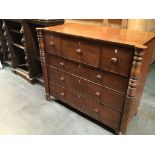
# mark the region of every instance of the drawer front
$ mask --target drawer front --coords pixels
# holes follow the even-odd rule
[[[93,42],[82,40],[81,39],[64,37],[62,41],[62,56],[66,58],[67,58],[83,63],[87,64],[92,66],[99,67],[100,53],[101,48],[100,47],[99,45]]]
[[[61,36],[60,35],[47,32],[45,32],[44,36],[45,48],[46,52],[51,54],[58,55],[60,56],[61,54]]]
[[[117,91],[125,94],[127,89],[128,83],[128,78],[127,78],[123,76],[112,73],[106,71],[102,71],[102,72],[97,69],[93,68],[91,68],[83,64],[73,62],[69,60],[57,57],[50,55],[47,56],[47,61],[49,66],[52,66],[70,73],[92,81],[96,83],[100,84],[106,87],[113,89]]]
[[[69,74],[53,68],[49,68],[49,80],[56,83],[62,85],[60,86],[64,86],[67,88],[75,91],[96,101],[100,102],[116,110],[121,112],[122,110],[123,100],[124,102],[124,96],[117,93],[111,91],[93,83],[88,81]]]
[[[78,93],[73,92],[58,85],[53,83],[50,83],[50,91],[51,95],[52,95],[64,102],[73,107],[74,107],[79,110],[100,121],[104,123],[105,123],[111,127],[118,129],[119,127],[120,117],[120,113],[117,112],[105,106],[91,100],[79,95]]]
[[[62,86],[65,86],[66,80],[66,74],[64,72],[60,72],[59,70],[49,67],[51,68],[48,67],[49,77],[49,81],[51,81],[58,84]]]
[[[121,47],[123,48],[118,47],[118,49],[116,46],[116,48],[108,46],[104,46],[102,49],[101,64],[101,68],[106,70],[114,72],[120,74],[124,75],[129,76],[132,62],[133,55],[133,51],[132,49],[128,49]]]

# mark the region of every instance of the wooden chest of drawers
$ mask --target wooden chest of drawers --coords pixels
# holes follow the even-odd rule
[[[39,44],[40,42],[40,52],[44,78],[45,82],[46,97],[49,101],[51,95],[71,106],[92,117],[113,129],[117,133],[125,133],[130,120],[137,112],[138,107],[143,89],[153,49],[155,33],[146,33],[102,27],[92,26],[77,24],[69,24],[37,29]]]

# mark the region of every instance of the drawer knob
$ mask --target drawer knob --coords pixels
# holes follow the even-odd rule
[[[94,112],[99,113],[99,109],[97,107],[96,109],[95,107]]]
[[[81,83],[81,80],[78,80],[78,83]]]
[[[60,80],[63,81],[66,79],[63,77],[61,77]]]
[[[111,62],[114,64],[118,64],[118,62],[119,62],[117,58],[111,58]]]
[[[97,77],[96,75],[97,79],[102,80],[102,75],[97,75]]]
[[[56,46],[55,45],[53,41],[50,41],[50,46],[52,47]]]
[[[65,95],[64,92],[61,92],[60,95],[63,96]]]
[[[60,63],[59,63],[61,67],[64,67],[64,63],[62,62]]]
[[[96,92],[95,94],[98,98],[99,96],[100,98],[101,94],[100,92]]]
[[[82,55],[82,49],[77,49],[76,52],[78,55]]]

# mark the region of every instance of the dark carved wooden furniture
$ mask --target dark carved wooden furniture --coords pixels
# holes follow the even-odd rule
[[[43,84],[44,83],[41,77],[42,77],[42,72],[40,58],[39,51],[39,47],[36,30],[36,27],[42,27],[55,25],[64,23],[64,20],[59,19],[51,20],[36,19],[26,20],[21,20],[9,19],[7,20],[3,20],[3,26],[2,26],[7,42],[6,44],[8,48],[7,48],[10,54],[11,63],[12,71],[17,74],[28,80],[28,81],[32,83],[36,81],[38,81],[42,83]]]
[[[10,66],[11,64],[11,55],[9,51],[8,50],[6,42],[7,43],[6,37],[3,35],[6,35],[3,30],[2,28],[3,22],[1,18],[0,23],[0,52],[2,53],[3,57],[3,63],[6,62],[4,63]]]
[[[39,44],[40,42],[40,52],[44,78],[46,95],[47,101],[52,96],[75,108],[110,127],[117,133],[125,133],[127,129],[127,126],[132,117],[137,113],[138,107],[142,93],[154,45],[155,45],[154,33],[139,32],[122,29],[117,29],[105,27],[90,26],[79,24],[69,23],[67,24],[44,28],[39,28],[37,29]]]

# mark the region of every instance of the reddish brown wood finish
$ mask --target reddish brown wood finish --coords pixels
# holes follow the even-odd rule
[[[130,30],[113,28],[108,27],[88,25],[84,24],[70,23],[65,23],[65,24],[57,26],[47,27],[43,29],[45,30],[57,33],[65,34],[71,36],[86,38],[90,39],[103,41],[120,44],[133,46],[137,48],[144,49],[148,47],[145,44],[154,38],[154,33],[148,32],[142,32]]]
[[[124,99],[124,96],[110,90],[100,86],[88,81],[88,80],[83,79],[76,76],[74,76],[68,73],[60,71],[60,70],[50,67],[48,70],[49,76],[49,80],[74,91],[79,92],[77,93],[84,95],[82,96],[87,96],[87,97],[106,105],[120,112],[122,111],[122,107]]]
[[[130,49],[124,48],[126,47],[121,47],[121,48],[116,46],[112,47],[114,46],[103,46],[102,50],[102,54],[101,59],[103,60],[101,64],[101,68],[114,72],[124,75],[125,75],[129,76],[130,72],[131,64],[133,56],[133,54],[134,50],[129,48]]]
[[[56,55],[61,55],[61,36],[56,34],[50,33],[45,33],[44,37],[45,43],[45,50],[49,52],[48,53]]]
[[[77,61],[87,64],[97,67],[99,67],[100,49],[101,51],[99,44],[89,41],[78,39],[74,37],[63,37],[62,42],[62,56],[66,58],[68,58]]]
[[[62,101],[85,113],[112,128],[118,133],[125,133],[129,122],[136,112],[139,104],[143,89],[151,56],[155,42],[155,33],[144,33],[133,31],[124,30],[102,27],[74,24],[65,24],[63,25],[40,29],[38,29],[39,38],[42,38],[40,34],[44,36],[44,43],[42,39],[40,41],[40,50],[43,56],[42,63],[44,74],[46,93],[48,98],[52,95]],[[50,42],[54,43],[54,47],[51,48]],[[43,46],[45,42],[45,47]]]
[[[105,87],[107,87],[124,94],[126,94],[126,92],[128,84],[128,78],[123,76],[112,73],[104,70],[100,71],[98,69],[90,67],[86,65],[79,63],[77,63],[75,62],[51,55],[48,54],[47,57],[47,62],[48,66],[52,66],[59,69],[67,72],[68,71],[72,74],[76,75],[94,82],[99,84]]]
[[[100,103],[94,102],[94,101],[82,96],[75,92],[62,87],[56,84],[52,83],[50,83],[50,87],[51,95],[53,95],[64,102],[76,108],[81,111],[98,120],[101,121],[110,126],[113,128],[118,129],[119,127],[120,117],[120,113],[117,112],[103,105],[98,104]]]

